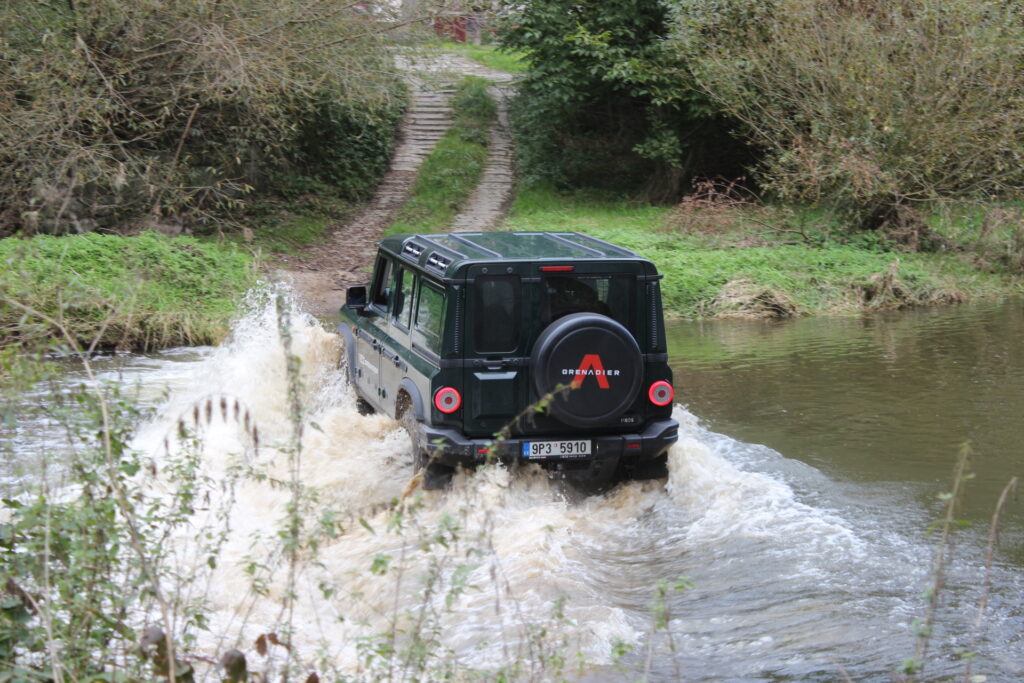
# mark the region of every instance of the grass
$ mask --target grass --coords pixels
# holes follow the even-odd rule
[[[992,268],[989,261],[980,267],[974,251],[927,253],[903,253],[871,234],[848,239],[838,232],[840,223],[816,210],[765,206],[742,203],[653,207],[582,193],[565,197],[547,188],[520,191],[505,227],[516,230],[563,230],[584,232],[634,250],[655,262],[664,275],[663,296],[668,312],[684,317],[754,316],[759,317],[822,314],[854,314],[870,310],[947,303],[1024,293],[1024,279],[1009,270]]]
[[[527,70],[528,64],[524,55],[518,51],[504,50],[498,45],[476,45],[465,43],[447,42],[441,43],[442,49],[456,53],[471,59],[491,68],[509,73],[522,73]]]
[[[432,232],[442,230],[449,225],[468,199],[481,178],[487,158],[486,142],[489,128],[496,114],[496,105],[486,89],[487,82],[477,77],[468,76],[460,82],[452,102],[453,124],[422,164],[409,199],[399,211],[394,222],[385,230],[385,235],[419,232]]]
[[[149,349],[179,345],[212,344],[223,339],[244,293],[256,282],[255,258],[233,245],[219,245],[186,237],[168,238],[150,231],[131,237],[92,233],[66,237],[38,236],[30,239],[8,238],[0,241],[0,260],[7,265],[0,273],[0,347],[21,340],[42,315],[62,323],[79,342],[109,348]]]
[[[290,255],[298,253],[305,248],[322,242],[331,225],[345,221],[352,214],[353,204],[344,200],[330,197],[326,191],[286,200],[269,198],[257,201],[246,208],[244,220],[249,230],[231,232],[228,237],[232,242],[248,245],[270,255]]]

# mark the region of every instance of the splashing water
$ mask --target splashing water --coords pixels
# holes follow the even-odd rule
[[[204,474],[223,488],[175,547],[179,562],[209,565],[186,567],[210,615],[209,636],[199,644],[211,657],[229,646],[250,649],[260,634],[275,633],[292,644],[296,658],[307,667],[374,675],[417,666],[417,644],[432,648],[417,678],[460,667],[550,672],[560,656],[573,655],[586,668],[607,666],[618,643],[638,651],[650,644],[650,605],[656,581],[685,573],[696,577],[698,595],[722,588],[721,581],[706,575],[704,558],[727,558],[724,575],[742,581],[733,568],[751,551],[767,566],[780,568],[790,590],[799,592],[839,564],[855,565],[864,545],[840,518],[801,504],[788,484],[729,462],[728,455],[739,444],[705,432],[683,407],[675,408],[682,438],[670,453],[668,482],[625,483],[606,494],[578,500],[535,470],[514,475],[499,466],[456,478],[449,492],[409,492],[412,473],[408,439],[392,419],[359,415],[338,363],[341,342],[313,319],[292,310],[291,351],[300,359],[305,419],[300,457],[304,540],[293,579],[289,580],[284,532],[294,492],[287,486],[289,421],[286,361],[273,304],[265,297],[236,327],[229,341],[195,365],[136,441],[137,448],[158,454],[184,423],[199,434]],[[214,563],[194,531],[222,526]],[[702,656],[702,628],[676,620],[672,628],[693,636],[693,656]],[[801,638],[815,642],[816,626],[796,630]],[[751,613],[744,611],[736,631],[749,631]],[[294,618],[286,624],[286,601],[294,599]]]
[[[340,370],[341,339],[288,303],[289,343],[301,385],[301,449],[291,448],[294,427],[289,400],[289,365],[275,300],[289,293],[266,289],[250,296],[249,312],[217,349],[172,353],[165,362],[142,358],[124,379],[141,381],[142,400],[160,403],[155,417],[140,429],[132,445],[154,463],[140,474],[152,496],[178,502],[186,479],[192,485],[189,521],[165,544],[168,557],[165,591],[177,608],[173,632],[180,643],[187,632],[198,639],[185,650],[212,660],[233,646],[250,656],[250,669],[272,678],[282,673],[290,647],[292,669],[371,679],[490,678],[500,669],[513,678],[547,679],[582,672],[587,678],[618,679],[624,669],[656,679],[836,679],[841,666],[857,679],[884,678],[914,647],[909,623],[920,612],[917,594],[926,581],[928,550],[841,495],[819,472],[768,449],[709,432],[682,405],[675,408],[681,438],[670,452],[667,482],[627,482],[602,495],[585,496],[533,469],[488,468],[457,476],[448,492],[421,492],[414,482],[407,436],[390,417],[362,416]],[[684,575],[694,587],[679,592],[665,588]],[[1005,607],[995,618],[1012,626],[1018,612]],[[191,480],[180,475],[191,462],[200,470]],[[1008,671],[1020,660],[1008,655]]]

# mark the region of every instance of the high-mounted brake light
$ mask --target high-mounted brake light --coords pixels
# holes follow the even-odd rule
[[[574,270],[574,266],[568,265],[564,265],[560,266],[542,266],[538,269],[542,272],[569,272]]]
[[[674,390],[670,383],[663,380],[654,382],[650,387],[648,394],[650,402],[658,406],[664,406],[670,404],[674,397]]]
[[[455,389],[451,387],[443,387],[436,392],[434,396],[434,406],[441,412],[447,414],[451,414],[460,408],[462,401],[461,394]]]

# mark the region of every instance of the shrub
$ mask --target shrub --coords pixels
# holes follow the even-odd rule
[[[251,189],[273,189],[286,176],[306,177],[341,185],[347,194],[366,193],[368,181],[351,177],[379,170],[390,150],[391,134],[400,112],[400,92],[389,60],[374,38],[376,32],[355,9],[322,0],[249,0],[162,2],[151,0],[82,0],[70,3],[43,3],[14,0],[0,10],[0,234],[114,229],[129,223],[178,215],[194,222],[217,210],[236,207]]]
[[[1019,68],[1024,42],[1024,28],[1012,5],[988,0],[905,0],[895,3],[872,0],[777,0],[768,4],[740,0],[685,0],[678,12],[674,43],[677,54],[687,61],[701,89],[722,110],[742,122],[748,139],[766,153],[758,172],[762,185],[785,199],[822,202],[845,211],[862,227],[887,227],[899,230],[921,225],[917,205],[949,197],[978,198],[1019,193],[1024,186],[1020,155],[1024,153],[1024,75]],[[921,237],[916,233],[900,240],[916,245]]]

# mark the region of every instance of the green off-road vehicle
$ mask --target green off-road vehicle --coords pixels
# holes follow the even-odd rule
[[[444,487],[457,466],[473,467],[494,458],[506,463],[527,462],[602,486],[620,479],[645,479],[665,476],[667,451],[677,439],[678,424],[671,417],[674,393],[667,355],[658,274],[652,263],[630,251],[579,233],[529,232],[485,232],[390,236],[381,241],[370,285],[349,287],[339,330],[345,339],[347,372],[363,411],[379,411],[399,420],[411,435],[414,461],[424,472],[425,488]]]

